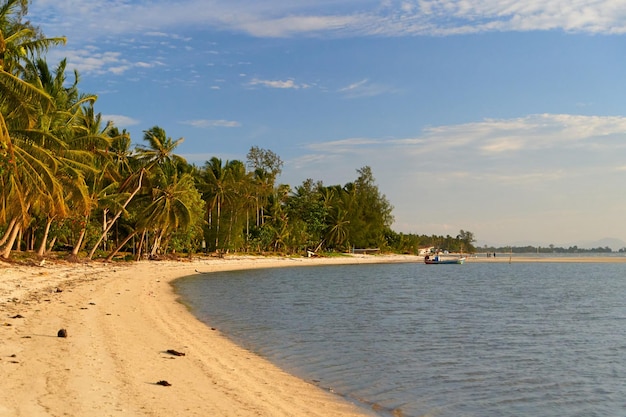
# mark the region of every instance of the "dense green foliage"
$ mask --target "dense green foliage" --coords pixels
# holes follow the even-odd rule
[[[244,161],[223,161],[215,156],[199,167],[190,164],[174,152],[183,139],[172,140],[159,125],[145,130],[142,144],[132,147],[129,134],[104,121],[95,109],[97,96],[80,92],[78,72],[67,80],[65,59],[51,68],[44,58],[48,48],[65,43],[65,38],[47,38],[23,19],[27,12],[28,0],[5,0],[0,2],[0,256],[7,259],[13,250],[37,251],[40,257],[55,248],[70,251],[73,257],[114,256],[122,251],[136,258],[174,252],[191,254],[200,250],[225,252],[230,251],[297,253],[324,251],[348,251],[352,248],[377,248],[383,251],[417,252],[420,246],[433,246],[456,251],[473,251],[473,234],[462,231],[456,238],[397,234],[390,229],[393,220],[391,204],[378,189],[371,169],[367,166],[358,169],[356,179],[348,184],[327,186],[310,178],[294,188],[277,182],[284,162],[272,151],[253,146]]]

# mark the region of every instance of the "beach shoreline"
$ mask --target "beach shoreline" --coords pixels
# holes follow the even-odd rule
[[[321,258],[234,257],[171,261],[144,261],[132,263],[46,263],[42,267],[0,263],[0,381],[0,416],[59,416],[63,415],[134,416],[337,416],[355,417],[375,415],[367,410],[311,382],[300,380],[260,357],[234,344],[227,336],[199,321],[179,300],[171,284],[175,279],[199,273],[206,274],[219,271],[300,266],[354,264],[392,262],[414,262],[416,256],[357,256]],[[67,338],[56,336],[60,329],[67,329]]]
[[[35,266],[0,263],[0,374],[0,393],[0,416],[60,416],[64,415],[141,416],[370,416],[375,412],[352,403],[313,383],[296,378],[264,359],[234,344],[227,336],[199,321],[179,300],[171,285],[174,280],[194,274],[233,270],[302,266],[412,262],[422,267],[441,267],[424,265],[422,256],[400,255],[355,255],[338,257],[302,258],[235,256],[158,261],[106,263],[97,261],[86,263],[48,262]],[[471,257],[467,262],[513,263],[532,262],[626,262],[624,257],[575,257],[549,258],[500,256],[495,258]],[[67,338],[57,337],[59,329],[67,329]]]

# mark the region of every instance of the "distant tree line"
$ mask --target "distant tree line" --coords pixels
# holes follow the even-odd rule
[[[557,247],[552,244],[546,247],[534,246],[504,246],[502,247],[486,246],[477,249],[477,252],[484,253],[490,253],[494,252],[505,253],[537,253],[546,254],[569,253],[610,253],[614,251],[610,247],[584,248],[580,248],[575,245],[567,248],[561,247]],[[619,250],[619,252],[625,252],[626,248],[624,248]]]
[[[443,236],[439,235],[426,235],[397,233],[390,231],[387,239],[389,243],[389,247],[396,253],[418,254],[420,249],[431,249],[435,251],[447,251],[453,253],[475,253],[476,251],[474,244],[476,240],[473,233],[468,231],[460,230],[459,234],[454,237],[450,235]]]

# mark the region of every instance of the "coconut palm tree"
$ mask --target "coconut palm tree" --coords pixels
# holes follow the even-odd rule
[[[148,142],[148,146],[140,145],[137,146],[137,160],[145,166],[151,171],[151,180],[161,184],[176,171],[184,168],[187,164],[186,160],[173,152],[185,139],[181,138],[174,140],[167,136],[165,130],[157,126],[144,131],[144,141]]]
[[[58,163],[53,153],[36,142],[30,142],[26,136],[14,132],[18,130],[24,131],[33,128],[41,114],[40,109],[50,110],[54,104],[52,98],[38,86],[24,80],[23,64],[54,44],[65,43],[63,38],[46,39],[30,24],[22,22],[22,18],[26,13],[28,0],[8,0],[0,4],[0,200],[0,221],[6,222],[8,218],[10,227],[5,232],[4,246],[0,250],[0,256],[8,257],[18,235],[29,222],[31,208],[41,194],[59,196],[59,184],[55,177]]]
[[[227,184],[229,172],[227,168],[228,162],[224,165],[221,159],[213,156],[210,161],[206,161],[202,170],[200,177],[199,188],[202,193],[203,200],[206,202],[207,221],[210,232],[214,235],[214,250],[220,249],[220,242],[222,207],[225,201],[229,196],[227,192]]]
[[[167,186],[152,189],[152,201],[142,212],[141,218],[146,229],[150,228],[156,233],[150,256],[156,256],[163,240],[171,232],[188,230],[203,217],[196,215],[202,205],[202,201],[196,188],[191,174],[185,173],[180,176],[176,175],[169,180]]]
[[[23,60],[28,56],[33,57],[41,55],[53,46],[62,45],[66,43],[66,37],[61,37],[45,38],[39,28],[33,26],[29,23],[22,20],[27,13],[28,9],[29,0],[4,0],[0,5],[0,71],[4,71],[18,76],[22,69]]]
[[[144,132],[144,140],[148,142],[148,146],[137,146],[136,157],[147,177],[144,214],[142,218],[149,219],[156,234],[151,253],[155,255],[165,234],[173,227],[178,227],[179,223],[175,214],[180,208],[180,204],[173,204],[182,200],[174,195],[181,192],[171,187],[187,187],[190,180],[193,185],[193,176],[182,174],[186,171],[190,171],[186,160],[178,155],[174,154],[175,149],[184,139],[173,140],[167,136],[164,130],[157,125]],[[180,212],[185,212],[181,208]]]

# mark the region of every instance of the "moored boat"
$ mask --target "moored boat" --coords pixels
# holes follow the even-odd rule
[[[461,257],[453,258],[444,258],[438,255],[433,256],[435,257],[426,256],[424,260],[425,264],[462,264],[465,262],[466,258],[462,256]]]

